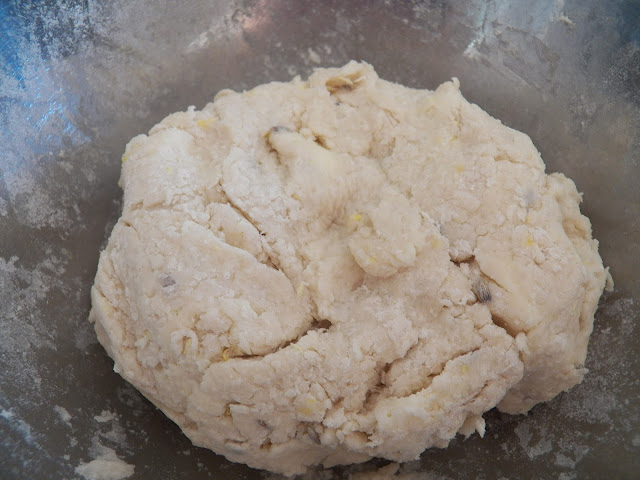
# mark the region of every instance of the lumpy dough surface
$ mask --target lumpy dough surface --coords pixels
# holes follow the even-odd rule
[[[506,126],[463,98],[456,78],[433,91],[411,89],[380,79],[369,64],[352,62],[341,68],[317,69],[308,79],[262,85],[243,93],[222,90],[204,109],[173,114],[128,144],[122,164],[123,212],[101,257],[92,295],[92,316],[99,340],[116,363],[114,369],[175,421],[192,441],[237,462],[290,475],[300,473],[313,463],[328,466],[382,457],[396,461],[415,460],[426,447],[445,447],[457,433],[485,432],[482,413],[496,406],[507,413],[522,413],[580,382],[597,303],[608,278],[591,235],[590,221],[578,211],[581,198],[573,182],[560,174],[545,174],[545,166],[529,137]]]

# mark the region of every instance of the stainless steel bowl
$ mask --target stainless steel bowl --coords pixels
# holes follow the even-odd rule
[[[75,467],[110,452],[135,467],[133,478],[262,478],[262,474],[191,445],[175,426],[114,372],[88,321],[89,293],[99,253],[119,213],[119,160],[128,138],[144,132],[169,113],[194,105],[201,108],[221,88],[245,89],[264,82],[308,74],[314,66],[338,66],[353,58],[371,62],[383,78],[429,89],[456,75],[466,96],[508,125],[530,134],[551,171],[561,171],[573,178],[584,195],[583,211],[591,218],[605,263],[611,267],[617,288],[601,301],[586,366],[591,370],[582,384],[519,418],[489,412],[486,438],[455,439],[447,450],[428,450],[419,461],[401,467],[401,472],[415,472],[416,478],[524,478],[565,479],[636,478],[640,469],[640,390],[639,386],[640,242],[640,5],[636,0],[454,1],[373,2],[256,0],[228,2],[120,0],[109,2],[71,0],[11,1],[0,5],[0,473],[2,479],[43,478],[81,478]],[[338,468],[331,475],[345,478],[356,469]],[[371,470],[385,462],[372,462],[358,468]]]

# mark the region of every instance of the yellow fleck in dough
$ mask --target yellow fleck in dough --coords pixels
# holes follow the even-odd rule
[[[206,118],[208,119],[203,119],[199,120],[196,122],[198,126],[202,128],[206,128],[212,126],[215,121],[215,119],[213,118]]]
[[[445,447],[456,434],[484,433],[483,413],[495,406],[508,413],[522,413],[580,382],[596,305],[608,278],[591,235],[590,222],[579,211],[580,196],[572,181],[559,174],[547,175],[541,158],[528,136],[508,128],[462,97],[456,78],[433,91],[411,89],[379,79],[370,64],[351,62],[341,68],[318,69],[306,80],[261,85],[246,93],[225,91],[198,113],[193,107],[170,116],[129,144],[122,163],[123,213],[102,253],[93,289],[91,316],[100,342],[115,361],[115,370],[173,419],[194,443],[251,466],[291,475],[304,472],[310,465],[361,462],[373,457],[410,462],[428,447]]]

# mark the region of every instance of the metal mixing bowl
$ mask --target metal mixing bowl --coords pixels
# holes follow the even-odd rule
[[[601,301],[586,363],[590,371],[582,384],[522,417],[488,413],[486,438],[455,439],[447,450],[432,450],[400,470],[427,479],[521,478],[554,479],[639,478],[640,464],[639,312],[640,308],[640,4],[635,0],[462,1],[435,0],[422,2],[239,0],[234,2],[176,1],[12,0],[0,4],[0,438],[0,479],[81,478],[76,467],[110,451],[136,468],[132,478],[263,478],[263,474],[191,445],[177,427],[117,375],[87,320],[90,290],[99,253],[119,213],[121,193],[117,186],[121,155],[128,138],[145,131],[169,113],[194,105],[202,108],[220,88],[245,89],[264,82],[308,74],[316,66],[338,66],[353,58],[372,63],[381,77],[415,87],[431,88],[456,75],[466,97],[509,125],[530,135],[551,170],[565,172],[584,194],[583,212],[591,218],[605,264],[610,266],[617,287]],[[355,469],[337,468],[331,474],[336,478],[347,477]],[[385,463],[379,460],[360,468],[372,469]]]

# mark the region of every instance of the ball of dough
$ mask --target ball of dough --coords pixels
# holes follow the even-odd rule
[[[129,143],[122,164],[123,212],[101,256],[92,295],[92,316],[99,340],[116,363],[114,369],[175,421],[195,444],[207,447],[233,461],[289,475],[304,472],[308,466],[361,462],[373,457],[409,462],[430,446],[443,447],[458,433],[484,432],[482,413],[496,406],[504,412],[522,413],[580,382],[595,310],[607,278],[589,222],[579,211],[580,196],[573,182],[560,174],[545,175],[544,164],[529,137],[505,126],[462,97],[456,78],[432,91],[411,89],[379,79],[369,64],[352,62],[341,68],[317,69],[308,80],[265,84],[243,93],[222,90],[204,109],[175,113]]]

